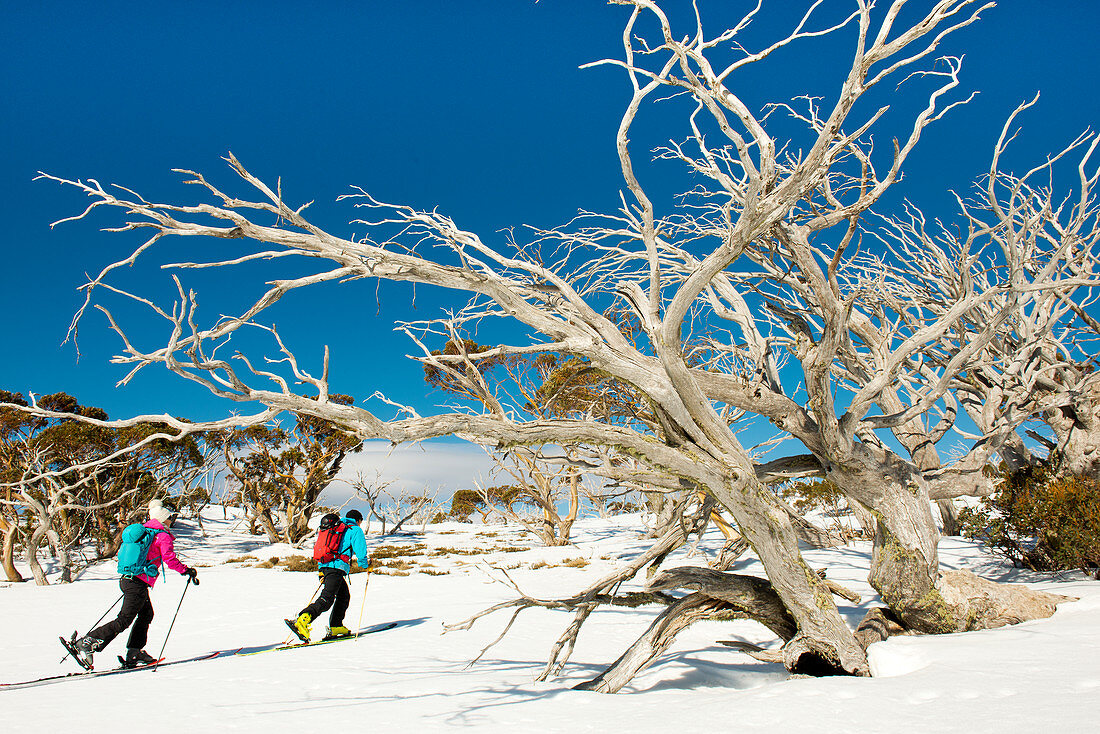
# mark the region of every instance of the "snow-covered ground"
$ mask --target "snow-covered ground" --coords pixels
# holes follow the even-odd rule
[[[789,679],[782,666],[761,663],[716,641],[738,639],[773,647],[777,640],[754,622],[702,622],[681,633],[674,646],[619,695],[572,691],[570,687],[599,673],[631,644],[659,611],[656,607],[602,609],[589,620],[562,677],[534,683],[553,642],[572,618],[568,612],[534,609],[523,612],[506,637],[472,666],[468,662],[501,633],[510,611],[481,620],[470,630],[440,634],[443,628],[515,593],[499,580],[501,568],[532,597],[556,597],[579,591],[597,574],[646,546],[637,516],[579,522],[572,547],[541,549],[509,527],[433,524],[426,532],[368,540],[390,566],[370,577],[363,607],[365,574],[353,575],[348,625],[388,622],[400,623],[392,630],[333,645],[202,661],[125,675],[69,680],[36,688],[0,689],[0,730],[7,732],[103,732],[157,727],[168,732],[247,731],[279,732],[350,731],[425,732],[470,728],[485,732],[692,731],[785,732],[970,732],[1097,731],[1100,714],[1100,583],[1075,575],[1058,578],[1021,575],[966,542],[949,538],[940,545],[945,565],[969,568],[987,577],[1079,597],[1048,620],[965,635],[893,638],[870,648],[876,678]],[[205,538],[194,523],[180,523],[177,548],[187,563],[200,567],[201,586],[188,589],[164,654],[169,660],[220,650],[266,648],[286,638],[282,618],[294,616],[317,587],[315,575],[257,566],[301,552],[242,533],[219,507],[204,512]],[[47,586],[0,584],[0,682],[11,682],[77,670],[72,660],[62,664],[57,635],[86,630],[119,594],[112,562],[85,571],[75,584]],[[829,551],[807,551],[807,560],[864,597],[859,606],[837,599],[853,626],[878,599],[865,581],[869,548],[859,543]],[[147,650],[157,653],[185,586],[171,571],[153,593],[156,613]],[[700,564],[721,545],[720,536],[708,536],[697,548],[680,550],[664,566]],[[102,668],[124,650],[124,635],[97,658]],[[416,556],[393,556],[394,545],[421,546]],[[737,570],[757,573],[760,567],[748,557]]]

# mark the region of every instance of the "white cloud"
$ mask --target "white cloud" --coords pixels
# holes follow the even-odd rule
[[[354,480],[360,472],[369,482],[377,476],[381,482],[393,481],[387,490],[392,494],[427,494],[448,499],[457,489],[471,489],[489,483],[492,460],[482,448],[473,444],[437,441],[431,441],[392,447],[387,441],[371,441],[365,443],[361,451],[346,457],[337,480],[324,494],[322,500],[325,504],[339,505],[355,494],[347,483]]]

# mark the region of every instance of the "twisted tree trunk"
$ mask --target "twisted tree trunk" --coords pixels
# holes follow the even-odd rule
[[[877,520],[869,581],[898,620],[907,628],[922,633],[947,633],[989,628],[1009,623],[1047,617],[1054,613],[1057,601],[1050,595],[1017,586],[986,581],[964,571],[940,572],[938,558],[939,535],[932,515],[929,494],[923,479],[910,464],[891,454],[877,456],[860,446],[854,461],[844,467],[832,466],[828,478],[845,492],[869,508]]]
[[[50,584],[37,558],[37,552],[46,534],[46,527],[41,525],[34,530],[25,545],[25,553],[24,558],[30,569],[37,585],[43,586]]]
[[[809,666],[854,675],[869,675],[869,669],[865,654],[835,607],[828,586],[805,562],[798,549],[798,537],[788,514],[763,486],[749,487],[713,488],[714,494],[732,513],[745,538],[757,553],[775,590],[789,613],[796,621],[800,637],[807,641],[803,654],[804,659],[793,659],[787,662],[791,670]]]
[[[3,533],[2,554],[2,564],[8,581],[13,582],[22,582],[25,580],[15,567],[14,562],[14,547],[18,526],[14,523],[9,523],[0,518],[0,529]]]

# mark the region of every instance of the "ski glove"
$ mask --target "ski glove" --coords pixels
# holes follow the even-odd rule
[[[190,582],[196,585],[199,585],[198,574],[197,570],[192,567],[187,567],[185,570],[185,575],[189,577]]]

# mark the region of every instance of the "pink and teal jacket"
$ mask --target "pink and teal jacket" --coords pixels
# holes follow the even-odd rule
[[[147,528],[162,531],[157,533],[148,551],[147,558],[149,562],[158,566],[162,564],[181,574],[186,574],[186,568],[179,560],[174,552],[174,538],[159,520],[151,519],[142,524]],[[143,574],[135,576],[151,587],[155,585],[157,578]]]

